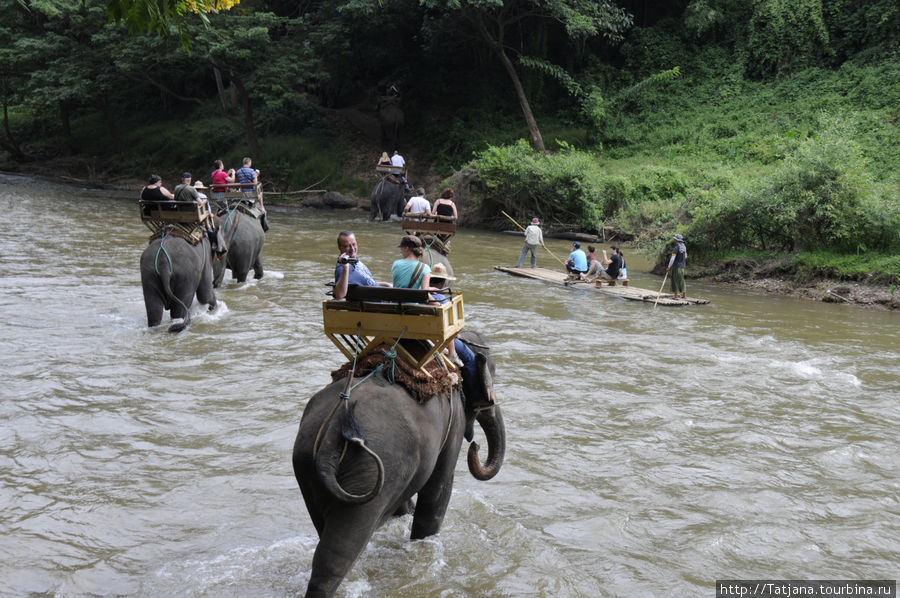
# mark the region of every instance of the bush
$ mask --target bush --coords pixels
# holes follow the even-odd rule
[[[877,192],[860,147],[853,139],[853,120],[825,117],[823,129],[818,135],[806,138],[785,158],[772,175],[754,187],[727,192],[723,196],[705,197],[696,211],[689,232],[695,252],[707,252],[744,247],[771,248],[794,251],[827,249],[853,252],[870,250],[887,251],[900,245],[900,203],[896,197],[887,197],[887,192]]]

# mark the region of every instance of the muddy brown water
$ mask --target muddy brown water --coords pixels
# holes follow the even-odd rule
[[[499,476],[490,482],[474,481],[461,458],[450,508],[439,536],[410,543],[410,518],[399,518],[378,531],[338,592],[342,596],[712,596],[715,578],[896,578],[900,552],[900,371],[899,314],[760,295],[689,281],[688,292],[711,299],[711,305],[662,309],[494,272],[495,264],[514,265],[522,242],[515,237],[465,230],[453,241],[457,288],[465,293],[467,322],[489,335],[497,362],[496,388],[508,429],[507,460]],[[303,405],[343,361],[321,330],[321,302],[334,266],[336,232],[355,229],[364,259],[378,278],[388,278],[400,233],[398,223],[367,223],[363,213],[272,210],[264,254],[265,278],[240,285],[226,278],[217,312],[208,314],[195,304],[193,326],[180,336],[146,327],[137,261],[149,235],[139,221],[134,197],[0,175],[0,244],[3,375],[0,442],[0,595],[293,596],[304,591],[317,538],[291,473],[290,453]],[[656,289],[660,281],[639,256],[626,251],[631,284]],[[553,253],[565,255],[568,243],[552,240]],[[550,267],[555,260],[545,253],[538,264]]]

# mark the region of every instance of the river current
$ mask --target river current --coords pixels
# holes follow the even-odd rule
[[[900,351],[898,314],[761,295],[688,280],[688,295],[709,298],[709,306],[658,307],[512,277],[494,270],[493,265],[514,265],[522,245],[520,237],[462,229],[453,242],[452,262],[465,298],[467,324],[487,334],[497,363],[496,390],[508,429],[507,461],[495,480],[478,482],[459,459],[453,495],[441,533],[424,541],[409,541],[410,517],[398,518],[379,530],[338,591],[344,597],[419,596],[713,596],[716,579],[897,579],[900,560]],[[0,174],[0,352],[4,368],[0,405],[0,595],[277,597],[303,594],[317,539],[290,468],[292,444],[305,403],[344,361],[322,331],[321,304],[333,271],[338,230],[356,231],[361,255],[377,278],[387,279],[401,232],[398,223],[369,223],[361,212],[271,209],[264,253],[265,278],[239,284],[226,277],[213,314],[194,304],[192,327],[179,335],[147,327],[137,262],[148,238],[132,196]],[[631,285],[658,290],[661,281],[642,257],[625,249]],[[555,255],[568,253],[566,241],[550,241]],[[538,265],[558,268],[557,260],[544,252]]]

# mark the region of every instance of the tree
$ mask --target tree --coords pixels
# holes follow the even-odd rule
[[[579,42],[591,37],[603,36],[611,40],[619,40],[632,21],[631,15],[608,0],[585,2],[577,0],[419,0],[423,5],[432,9],[458,15],[471,25],[496,58],[500,61],[513,86],[530,134],[533,148],[545,152],[544,143],[518,70],[512,56],[516,54],[528,61],[526,56],[508,43],[509,32],[518,27],[525,27],[547,21],[560,24],[569,40]]]
[[[255,111],[262,104],[276,111],[290,110],[292,103],[296,104],[307,77],[308,58],[297,22],[265,12],[255,12],[247,15],[232,15],[213,17],[208,27],[197,24],[187,25],[183,31],[193,39],[190,51],[166,38],[138,37],[115,57],[116,68],[136,80],[151,85],[173,99],[202,107],[231,121],[243,130],[249,151],[253,156],[260,153]]]
[[[153,32],[163,36],[168,36],[173,28],[183,40],[187,40],[185,29],[184,16],[189,13],[198,15],[203,22],[208,24],[208,13],[215,13],[228,10],[240,3],[240,0],[107,0],[107,14],[111,20],[124,23],[132,33]]]

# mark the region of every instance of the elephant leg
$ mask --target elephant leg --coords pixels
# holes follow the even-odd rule
[[[370,509],[356,507],[349,511],[340,511],[331,513],[320,536],[320,540],[313,557],[312,571],[306,594],[307,597],[332,596],[366,546],[379,521],[377,514]]]
[[[258,255],[253,265],[254,273],[254,279],[260,279],[264,276],[264,272],[260,257]]]
[[[164,312],[164,303],[157,290],[152,283],[142,281],[143,292],[147,317],[148,327],[153,327],[157,326],[161,323]]]
[[[199,302],[203,304],[207,304],[210,312],[215,309],[217,302],[213,286],[211,281],[205,281],[197,288],[197,297]]]
[[[461,444],[461,440],[455,434],[451,434],[447,441],[447,446],[455,445],[456,449],[447,451],[438,461],[432,475],[418,493],[416,503],[410,539],[421,539],[438,533],[446,513],[452,493],[454,471]]]
[[[213,277],[214,279],[213,267],[211,261],[206,262],[201,272],[201,277],[196,292],[197,298],[200,303],[208,305],[209,312],[215,309],[217,302],[214,289],[215,287]],[[188,303],[188,307],[191,305]]]

